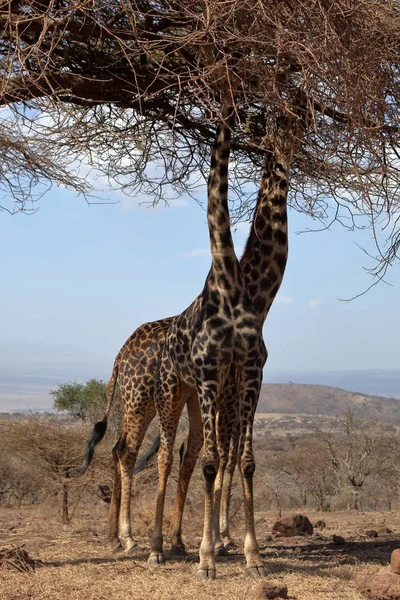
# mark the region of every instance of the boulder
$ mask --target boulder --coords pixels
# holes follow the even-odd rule
[[[313,535],[313,526],[309,519],[305,516],[300,514],[295,514],[290,516],[283,518],[279,520],[273,525],[272,530],[272,534],[277,536],[288,537],[299,535]]]
[[[389,574],[383,575],[359,577],[356,581],[356,587],[358,591],[372,600],[400,600],[400,577]]]

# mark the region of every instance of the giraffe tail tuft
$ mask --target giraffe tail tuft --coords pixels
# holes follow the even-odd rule
[[[84,459],[82,466],[71,474],[71,476],[76,477],[83,475],[87,470],[92,460],[94,453],[95,446],[102,440],[106,432],[107,428],[107,416],[101,421],[97,422],[94,426],[93,430],[92,435],[88,442]]]
[[[107,404],[106,411],[103,419],[95,424],[93,430],[91,438],[88,442],[84,459],[82,466],[71,474],[72,477],[77,477],[83,475],[87,470],[93,458],[95,446],[102,440],[106,432],[108,417],[114,397],[114,394],[118,376],[119,364],[119,354],[114,363],[112,375],[107,388],[106,398]]]

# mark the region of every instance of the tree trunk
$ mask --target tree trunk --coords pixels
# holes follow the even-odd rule
[[[70,522],[69,511],[69,494],[68,496],[69,488],[69,482],[64,480],[62,484],[62,520],[64,524],[66,524]],[[69,477],[69,470],[66,470],[65,477],[67,480]]]
[[[353,501],[352,504],[352,509],[358,511],[360,510],[360,502],[359,493],[360,491],[358,487],[353,487],[352,492]]]

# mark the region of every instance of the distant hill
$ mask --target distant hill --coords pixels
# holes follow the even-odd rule
[[[274,372],[266,368],[265,375],[270,383],[263,385],[258,411],[274,413],[332,416],[342,415],[344,410],[350,406],[358,417],[396,422],[400,420],[400,370],[366,370],[314,372]],[[48,390],[56,388],[58,384],[72,380],[85,381],[92,378],[107,380],[111,374],[114,355],[109,360],[68,345],[57,345],[34,341],[12,341],[0,339],[0,412],[26,410],[40,411],[52,409],[53,403]],[[399,401],[393,400],[397,396]]]
[[[284,384],[263,384],[257,409],[258,413],[277,413],[294,415],[298,414],[311,415],[320,415],[333,417],[342,415],[347,408],[352,409],[356,417],[367,420],[376,420],[394,423],[400,423],[400,400],[395,399],[352,392],[337,388],[320,385],[286,383]]]
[[[333,387],[369,395],[400,398],[400,369],[371,369],[359,370],[313,371],[293,372],[295,371],[271,371],[267,365],[265,373],[268,383],[285,383],[312,384]]]

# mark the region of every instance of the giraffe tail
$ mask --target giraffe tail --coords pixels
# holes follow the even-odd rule
[[[107,430],[108,418],[114,397],[114,394],[118,376],[118,361],[116,360],[114,364],[112,375],[107,388],[106,399],[107,397],[107,407],[103,419],[95,424],[93,430],[92,434],[87,444],[86,450],[83,463],[81,467],[73,472],[70,476],[77,477],[83,475],[90,466],[94,453],[95,446],[102,441]]]
[[[145,469],[148,463],[153,456],[158,452],[160,445],[160,435],[159,432],[153,441],[152,445],[148,451],[144,454],[136,464],[134,470],[134,475]]]

